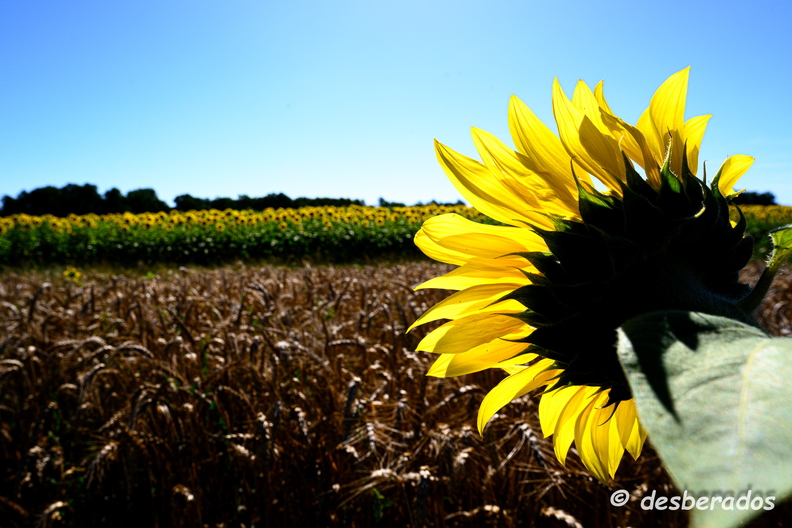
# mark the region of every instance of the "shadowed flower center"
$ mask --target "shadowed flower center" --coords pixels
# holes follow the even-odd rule
[[[532,284],[517,289],[505,297],[517,300],[528,309],[516,316],[536,329],[522,341],[532,344],[525,350],[555,360],[554,368],[564,369],[551,389],[567,385],[586,385],[610,388],[609,404],[629,399],[631,395],[616,354],[616,329],[630,318],[646,313],[664,310],[691,310],[729,317],[753,324],[752,319],[735,305],[748,294],[749,288],[738,281],[740,271],[752,256],[753,240],[744,236],[745,222],[730,225],[727,199],[719,192],[717,180],[709,187],[686,170],[679,178],[666,167],[661,171],[661,184],[658,190],[646,184],[625,159],[628,175],[621,199],[579,186],[581,221],[554,219],[555,230],[534,229],[548,246],[549,252],[524,253],[525,257],[542,275],[529,275]]]

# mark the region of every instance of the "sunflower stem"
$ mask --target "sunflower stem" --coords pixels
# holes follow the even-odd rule
[[[738,302],[738,307],[748,314],[752,314],[757,309],[761,303],[770,287],[775,276],[780,266],[771,266],[771,263],[768,263],[759,280],[749,295],[745,298]]]

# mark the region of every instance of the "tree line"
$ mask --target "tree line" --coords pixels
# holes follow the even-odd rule
[[[342,198],[312,198],[300,197],[293,199],[282,193],[271,193],[262,197],[252,197],[242,194],[235,199],[224,197],[212,199],[194,197],[189,194],[181,194],[174,199],[175,207],[170,206],[159,198],[154,190],[149,188],[130,191],[126,195],[115,187],[102,194],[98,192],[96,185],[90,184],[79,185],[68,184],[61,188],[46,186],[29,191],[22,191],[17,197],[3,196],[0,217],[23,213],[37,216],[47,214],[62,217],[72,214],[82,215],[91,213],[100,214],[108,214],[129,212],[137,214],[148,212],[153,213],[175,209],[180,211],[216,209],[253,210],[263,210],[267,208],[296,208],[308,206],[333,206],[366,205],[362,200]],[[769,192],[760,193],[747,190],[733,199],[734,203],[741,205],[776,205],[775,196]],[[382,207],[405,206],[399,202],[390,202],[380,198],[378,205]]]
[[[98,193],[97,185],[89,184],[80,185],[68,184],[63,187],[46,186],[29,191],[23,191],[15,198],[7,195],[3,196],[0,216],[9,216],[15,214],[42,215],[47,214],[62,217],[72,214],[82,215],[92,213],[96,214],[166,212],[175,209],[180,211],[218,209],[253,210],[262,210],[268,208],[297,208],[307,206],[336,206],[365,205],[363,201],[343,198],[309,198],[301,197],[293,199],[282,193],[272,193],[262,197],[253,197],[242,195],[235,199],[223,197],[212,199],[194,197],[188,194],[179,195],[174,199],[175,208],[159,199],[154,189],[140,189],[131,191],[126,194],[114,187],[103,194]]]
[[[760,193],[751,191],[746,191],[732,199],[733,203],[740,205],[777,205],[775,197],[773,193],[769,192]]]

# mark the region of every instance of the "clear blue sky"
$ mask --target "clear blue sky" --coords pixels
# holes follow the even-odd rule
[[[552,127],[551,88],[555,75],[569,94],[580,77],[592,86],[604,78],[606,95],[615,112],[633,124],[660,83],[674,72],[692,65],[686,116],[712,113],[701,156],[713,172],[728,154],[750,154],[758,159],[741,183],[750,190],[774,192],[781,203],[792,204],[792,107],[789,96],[792,79],[792,16],[788,2],[678,1],[411,1],[205,1],[148,0],[99,2],[6,0],[0,8],[0,196],[48,185],[94,183],[101,192],[115,186],[125,192],[151,186],[166,202],[183,193],[209,198],[282,192],[290,196],[358,197],[373,205],[379,197],[399,202],[456,201],[459,196],[436,162],[432,138],[475,158],[469,126],[484,128],[510,143],[506,110],[511,93],[518,96]]]

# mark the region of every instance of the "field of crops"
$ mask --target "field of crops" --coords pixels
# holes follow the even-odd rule
[[[686,526],[686,512],[643,511],[638,504],[647,493],[672,494],[669,480],[650,448],[636,463],[627,457],[611,488],[592,479],[573,454],[564,468],[555,459],[550,441],[540,437],[536,401],[528,396],[504,409],[480,438],[475,428],[476,410],[484,394],[499,380],[492,372],[451,379],[426,378],[431,355],[412,352],[426,328],[407,335],[404,330],[444,293],[411,288],[446,269],[438,264],[415,263],[402,265],[297,268],[235,266],[206,271],[175,268],[158,276],[118,275],[88,271],[71,280],[55,272],[6,273],[0,277],[0,514],[3,526],[207,526],[211,527],[312,526],[525,526],[549,527]],[[778,334],[789,334],[792,291],[785,275],[761,310],[762,321]],[[621,509],[610,505],[609,494],[620,487],[632,492],[632,501]],[[790,515],[788,507],[770,513]],[[756,265],[745,276],[757,278]]]
[[[23,267],[31,265],[85,265],[103,263],[133,266],[139,264],[217,264],[244,261],[342,263],[390,260],[414,260],[422,257],[411,240],[425,219],[438,214],[453,212],[477,221],[490,221],[473,209],[465,206],[429,205],[391,208],[354,206],[346,207],[306,207],[298,209],[269,209],[259,212],[234,210],[131,214],[71,216],[67,217],[15,215],[0,219],[0,266]],[[766,234],[769,229],[792,222],[792,206],[742,206],[748,230],[757,240],[757,255],[762,255],[770,249]],[[735,209],[731,217],[738,219]]]
[[[145,214],[88,215],[67,217],[15,215],[0,219],[0,265],[53,264],[123,263],[214,264],[239,260],[262,259],[291,262],[307,258],[315,262],[361,262],[370,259],[414,259],[421,255],[411,240],[423,221],[434,215],[451,212],[479,221],[488,220],[470,207],[429,205],[409,207],[307,207],[296,209],[269,209],[262,211],[215,210]]]
[[[671,496],[674,488],[651,449],[636,462],[626,458],[611,488],[595,481],[572,455],[564,468],[555,460],[551,442],[540,437],[535,400],[527,396],[497,415],[481,439],[474,427],[479,401],[500,379],[494,372],[440,380],[425,376],[433,357],[413,350],[430,326],[404,334],[417,317],[446,294],[432,290],[413,291],[414,286],[447,270],[445,266],[421,261],[411,238],[427,217],[450,211],[478,221],[489,221],[469,207],[435,205],[409,208],[316,207],[293,210],[231,211],[55,217],[17,215],[0,219],[0,357],[0,527],[117,525],[237,527],[272,526],[523,526],[552,527],[687,526],[686,511],[642,511],[639,501],[653,490]],[[792,280],[783,273],[760,311],[761,322],[776,335],[792,335]],[[792,207],[742,206],[749,232],[762,242],[771,228],[792,222]],[[624,508],[611,507],[609,495],[618,488],[629,490],[633,500]],[[792,513],[786,504],[771,512],[777,519]],[[184,265],[236,263],[210,270]],[[744,278],[756,280],[759,265],[753,263]],[[762,518],[754,526],[781,526]],[[368,261],[375,265],[327,265]],[[769,248],[760,241],[758,255]]]

